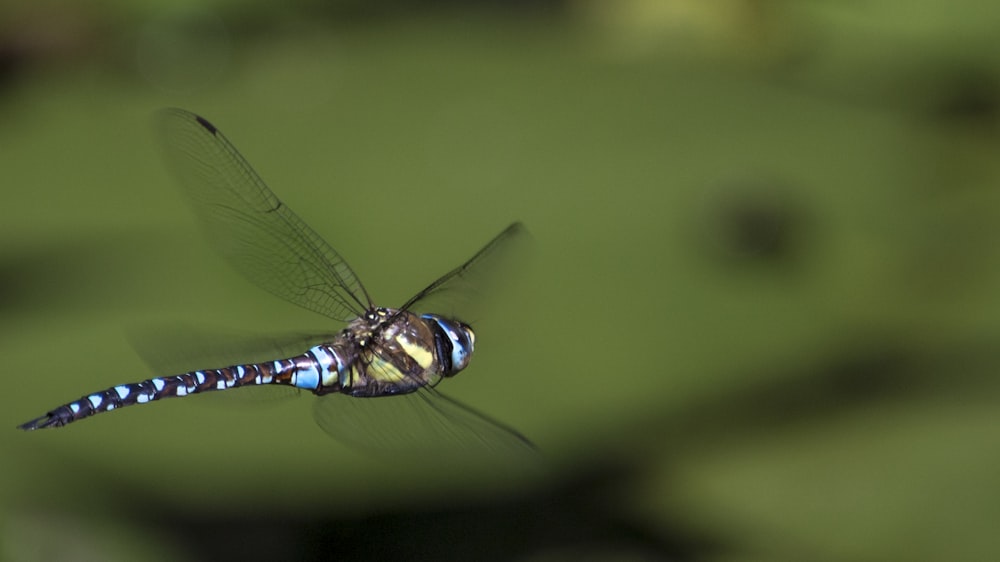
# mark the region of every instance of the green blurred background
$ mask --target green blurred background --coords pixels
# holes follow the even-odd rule
[[[1000,5],[988,2],[642,0],[321,2],[9,0],[0,7],[0,331],[6,430],[0,432],[0,552],[5,560],[914,560],[995,560],[1000,558],[1000,377]],[[159,158],[151,115],[165,105],[198,111],[219,125],[286,203],[343,253],[381,304],[394,305],[469,256],[513,219],[524,220],[536,241],[524,284],[492,306],[481,326],[474,365],[444,390],[523,431],[545,451],[543,475],[369,457],[331,440],[310,418],[310,396],[261,406],[200,397],[127,409],[55,431],[21,433],[14,426],[87,392],[151,376],[127,342],[127,326],[165,319],[254,330],[329,330],[324,320],[259,292],[212,255]]]

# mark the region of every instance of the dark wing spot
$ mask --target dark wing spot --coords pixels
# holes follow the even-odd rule
[[[207,130],[214,135],[217,131],[216,127],[207,120],[200,116],[196,116],[197,122],[203,126]]]

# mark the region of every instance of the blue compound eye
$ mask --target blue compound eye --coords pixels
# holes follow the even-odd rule
[[[474,350],[475,335],[470,326],[460,322],[455,322],[450,329],[445,330],[452,342],[452,349],[451,358],[453,371],[457,372],[465,368],[468,364]]]
[[[462,370],[468,365],[474,350],[475,335],[471,327],[461,322],[444,318],[433,314],[424,314],[422,318],[433,322],[440,331],[438,335],[443,345],[439,346],[439,353],[447,354],[451,364],[443,376],[450,376]]]

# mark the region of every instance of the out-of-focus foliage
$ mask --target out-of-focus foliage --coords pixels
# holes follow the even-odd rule
[[[1000,8],[989,3],[588,0],[556,2],[288,2],[89,3],[50,0],[0,5],[0,334],[8,431],[0,431],[0,552],[5,559],[505,559],[878,560],[996,560],[998,395],[1000,324],[1000,34]],[[344,255],[380,303],[395,305],[462,260],[513,219],[525,221],[537,245],[523,284],[484,311],[472,368],[440,388],[535,439],[550,463],[544,477],[367,458],[328,438],[309,417],[311,397],[266,403],[194,397],[110,413],[58,430],[21,434],[13,426],[87,392],[151,375],[129,347],[121,326],[166,320],[232,326],[235,331],[330,330],[329,323],[253,289],[210,252],[160,162],[150,116],[162,106],[181,106],[203,114],[224,130],[280,197]]]

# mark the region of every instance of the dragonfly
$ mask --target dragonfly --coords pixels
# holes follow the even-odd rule
[[[279,200],[228,139],[208,120],[188,111],[174,108],[160,112],[167,164],[176,173],[209,240],[239,273],[262,289],[344,325],[341,330],[274,343],[267,360],[228,364],[113,386],[59,406],[17,427],[26,430],[59,427],[100,413],[168,398],[263,385],[285,385],[318,395],[313,412],[319,427],[343,442],[380,451],[390,451],[432,440],[454,447],[474,446],[498,452],[535,451],[534,444],[514,429],[436,390],[438,383],[463,371],[470,363],[477,339],[471,326],[456,317],[430,311],[435,303],[448,302],[448,298],[474,295],[484,284],[485,273],[492,272],[529,235],[523,224],[515,221],[464,263],[446,273],[397,308],[377,306],[345,259],[285,204]]]

